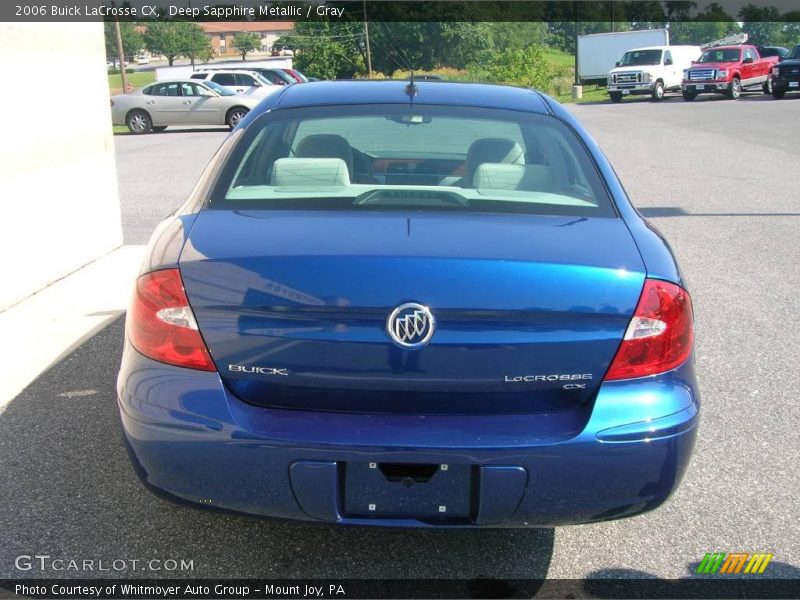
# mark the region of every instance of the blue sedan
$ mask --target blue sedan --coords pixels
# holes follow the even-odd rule
[[[632,206],[605,156],[577,121],[551,98],[526,88],[428,81],[314,82],[282,89],[251,111],[224,142],[184,205],[154,232],[127,318],[125,351],[118,379],[119,410],[134,466],[148,487],[173,499],[249,514],[344,524],[416,527],[522,527],[584,523],[631,516],[659,507],[677,487],[687,466],[696,436],[699,401],[693,361],[693,315],[689,295],[666,241]]]

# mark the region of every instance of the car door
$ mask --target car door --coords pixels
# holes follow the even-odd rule
[[[677,87],[680,85],[682,73],[678,73],[671,53],[669,50],[665,50],[663,60],[664,76],[665,88],[669,89]]]
[[[260,74],[274,85],[287,85],[289,82],[278,73],[274,71],[264,69],[266,70],[260,71]]]
[[[223,102],[217,94],[200,83],[190,82],[182,82],[181,88],[184,110],[184,123],[191,125],[197,125],[220,124],[224,122],[224,113]]]
[[[236,85],[236,92],[238,93],[251,94],[258,91],[258,89],[264,85],[259,82],[251,75],[247,73],[236,73],[234,74]]]
[[[245,90],[239,90],[235,78],[234,73],[214,73],[210,79],[214,82],[234,92],[241,93]]]
[[[183,124],[185,116],[185,106],[181,95],[180,82],[165,82],[151,87],[146,95],[145,108],[151,117],[154,126],[159,126],[178,125]]]
[[[749,86],[760,82],[758,76],[758,71],[759,67],[757,63],[758,57],[757,53],[751,47],[746,47],[743,51],[742,78],[742,86]]]

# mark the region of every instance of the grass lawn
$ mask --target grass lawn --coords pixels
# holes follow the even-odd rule
[[[559,95],[553,95],[554,98],[561,103],[565,103],[604,102],[610,102],[606,89],[601,87],[597,88],[593,85],[584,85],[582,98],[578,100],[574,100],[571,95],[571,89]]]
[[[562,51],[550,48],[545,48],[543,51],[543,55],[546,60],[557,67],[574,67],[574,57],[572,54],[568,54]]]
[[[132,85],[135,90],[155,81],[155,71],[149,71],[147,72],[140,72],[128,73],[127,76],[129,84]],[[120,74],[108,74],[108,84],[111,95],[122,93],[122,82]]]

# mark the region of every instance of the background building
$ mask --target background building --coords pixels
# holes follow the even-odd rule
[[[294,24],[290,22],[271,22],[267,21],[257,22],[236,22],[223,21],[219,22],[205,22],[199,23],[210,38],[213,50],[216,55],[238,54],[233,45],[233,39],[236,34],[244,32],[257,34],[261,37],[262,45],[262,52],[269,52],[277,39],[282,36],[291,33]]]

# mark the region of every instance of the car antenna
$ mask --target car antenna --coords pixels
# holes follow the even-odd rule
[[[413,98],[418,94],[418,89],[414,81],[414,73],[412,69],[408,84],[405,88],[405,93],[410,97],[410,101],[413,102]]]

